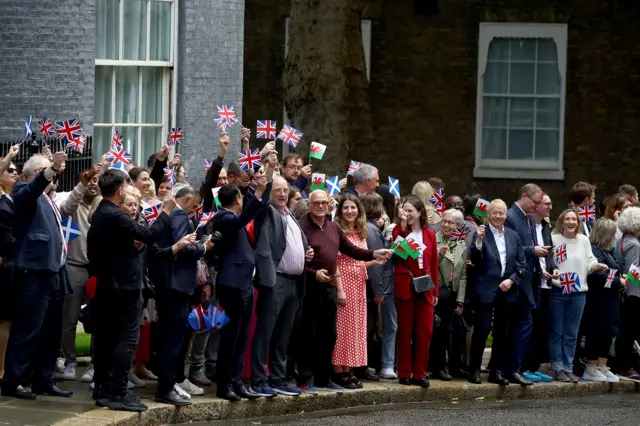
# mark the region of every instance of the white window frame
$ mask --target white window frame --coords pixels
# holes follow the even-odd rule
[[[568,24],[524,23],[480,23],[479,34],[477,83],[476,132],[476,155],[473,176],[477,178],[534,179],[563,180],[565,175],[563,166],[564,154],[564,136],[566,92],[566,79],[568,28]],[[482,152],[484,89],[484,76],[487,65],[489,46],[494,38],[538,38],[554,39],[557,49],[560,84],[559,151],[558,161],[514,160],[482,159]]]
[[[151,6],[152,2],[172,4],[171,25],[171,45],[169,61],[143,60],[129,60],[123,59],[124,49],[124,2],[129,0],[119,0],[119,42],[118,53],[119,59],[95,59],[95,67],[111,67],[111,107],[110,116],[113,120],[116,115],[116,97],[117,93],[116,78],[117,68],[128,67],[133,67],[137,68],[148,67],[162,68],[162,100],[163,106],[162,123],[142,123],[143,78],[142,73],[138,70],[137,123],[94,123],[95,128],[110,128],[111,132],[129,127],[138,127],[137,135],[136,158],[131,159],[136,163],[146,165],[146,158],[142,158],[142,134],[143,128],[161,128],[162,135],[167,135],[170,127],[176,127],[177,73],[177,64],[175,59],[177,54],[178,40],[178,18],[179,0],[151,0],[147,2],[146,52],[145,57],[149,59],[150,51],[150,40]],[[125,140],[125,150],[130,150]]]

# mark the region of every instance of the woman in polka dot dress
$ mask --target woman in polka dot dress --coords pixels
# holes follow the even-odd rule
[[[348,389],[354,389],[363,385],[349,372],[351,367],[367,366],[367,308],[366,291],[367,269],[368,263],[356,260],[338,253],[338,276],[336,283],[337,298],[339,304],[337,314],[337,338],[332,359],[334,376],[333,381],[337,384]],[[357,197],[351,194],[346,194],[341,199],[336,212],[335,222],[344,232],[352,243],[360,248],[367,249],[366,236],[368,231],[365,213]]]

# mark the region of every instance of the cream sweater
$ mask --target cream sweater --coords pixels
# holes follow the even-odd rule
[[[587,277],[593,265],[598,263],[592,251],[590,241],[585,235],[579,234],[574,239],[567,239],[561,234],[552,234],[553,247],[557,247],[566,242],[567,250],[567,261],[557,265],[560,273],[576,272],[579,276],[581,293],[588,291]],[[554,280],[555,286],[559,285],[559,280]]]

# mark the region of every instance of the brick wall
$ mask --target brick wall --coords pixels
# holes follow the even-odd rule
[[[400,179],[403,192],[408,192],[415,181],[438,175],[446,180],[448,194],[478,191],[488,198],[500,197],[513,202],[522,180],[474,179],[477,59],[479,22],[535,22],[568,23],[567,94],[565,116],[565,181],[539,181],[551,195],[559,208],[566,203],[568,190],[577,180],[588,180],[598,185],[598,200],[625,182],[640,185],[634,165],[640,131],[640,51],[636,47],[640,39],[640,3],[588,0],[570,2],[555,0],[441,0],[439,14],[430,16],[418,15],[411,0],[393,1],[386,0],[374,11],[371,48],[371,75],[370,92],[376,144],[357,149],[353,158],[377,165],[384,181],[389,174]],[[284,39],[284,22],[289,0],[248,0],[246,5],[245,86],[245,116],[250,117],[276,112],[281,102],[282,55]]]
[[[0,5],[0,137],[5,140],[22,136],[25,121],[32,115],[34,131],[38,129],[37,121],[45,115],[58,120],[79,117],[86,132],[92,134],[94,99],[95,0],[1,0]]]

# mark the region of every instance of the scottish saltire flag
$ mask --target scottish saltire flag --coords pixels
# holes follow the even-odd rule
[[[558,246],[554,248],[555,263],[559,265],[563,263],[567,260],[567,247],[566,243],[563,243]]]
[[[363,164],[364,163],[351,160],[349,166],[347,175],[353,176],[355,172],[356,171],[363,165]]]
[[[119,161],[117,162],[113,162],[109,168],[110,169],[116,169],[122,171],[128,176],[129,176],[127,168],[127,163],[121,162],[123,161]]]
[[[210,160],[206,159],[205,160],[204,167],[205,171],[208,171],[211,166],[211,164],[212,164]]]
[[[121,148],[123,148],[123,138],[121,134],[116,130],[114,129],[112,140],[112,147]]]
[[[132,161],[132,156],[121,147],[112,146],[110,150],[106,154],[106,159],[112,162],[112,163],[116,163],[121,162],[127,165]]]
[[[256,135],[256,139],[275,139],[277,130],[276,127],[276,120],[257,120]]]
[[[199,228],[206,226],[207,224],[213,216],[214,214],[214,212],[203,212],[200,217],[198,227]]]
[[[233,105],[217,105],[218,118],[214,120],[222,130],[222,131],[226,131],[227,127],[231,127],[238,121]]]
[[[449,241],[465,241],[469,233],[469,231],[465,229],[465,227],[455,229],[449,238]]]
[[[181,128],[171,128],[168,136],[167,141],[168,145],[173,146],[181,143],[182,142],[183,134],[183,129]]]
[[[40,120],[40,132],[43,138],[47,138],[52,135],[53,135],[54,131],[53,130],[53,124],[51,120],[47,117],[46,117]]]
[[[82,134],[82,130],[78,118],[72,120],[56,122],[56,131],[58,135],[58,140],[62,142],[68,142],[78,137]]]
[[[149,226],[151,226],[158,218],[160,214],[161,203],[157,203],[153,205],[151,205],[143,210],[143,214],[144,218]]]
[[[298,144],[303,135],[303,133],[294,128],[289,126],[285,124],[277,138],[282,140],[283,142],[288,144],[295,148]]]
[[[583,223],[590,223],[596,220],[596,210],[595,205],[587,205],[589,206],[579,207],[577,208],[579,217]]]
[[[32,117],[30,116],[29,120],[25,122],[24,137],[25,139],[33,133],[32,126]]]
[[[444,202],[444,198],[445,194],[444,189],[440,188],[435,191],[434,195],[433,195],[429,197],[429,201],[435,206],[437,212],[439,213],[443,213],[446,209]]]
[[[609,269],[608,275],[606,279],[604,287],[607,288],[611,288],[613,282],[615,278],[618,271],[617,269]]]
[[[242,170],[252,169],[256,166],[262,165],[260,154],[260,149],[256,148],[256,149],[244,151],[239,152],[239,164]]]
[[[332,196],[341,193],[339,181],[339,176],[334,176],[334,177],[326,179],[326,184],[329,191],[329,195]]]
[[[84,134],[79,136],[67,142],[66,148],[72,150],[76,152],[83,153],[86,141]]]
[[[560,274],[560,284],[562,287],[562,294],[569,294],[575,292],[579,292],[581,288],[580,281],[578,274],[574,272],[570,272],[568,273],[564,273]]]
[[[165,167],[163,169],[164,174],[169,180],[172,187],[174,185],[176,181],[175,177],[174,170]]]
[[[65,239],[67,243],[72,241],[81,235],[78,226],[71,216],[61,221],[61,228]]]
[[[389,176],[389,191],[392,195],[396,196],[400,196],[400,193],[399,180]]]

